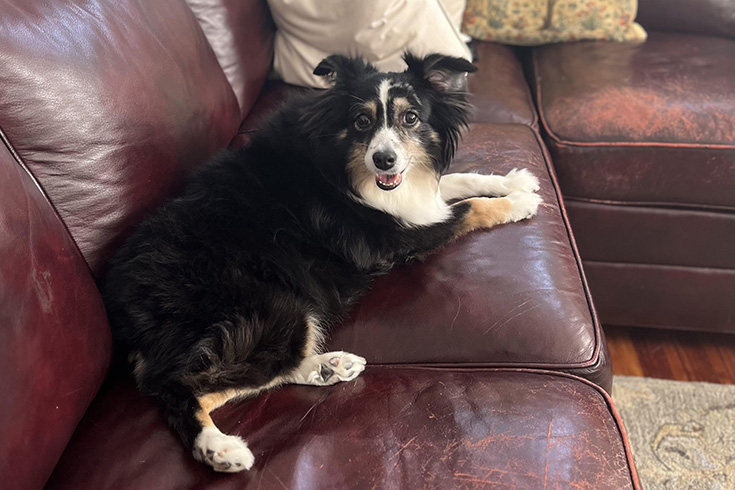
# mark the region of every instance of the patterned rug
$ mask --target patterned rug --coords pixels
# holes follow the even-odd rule
[[[735,490],[735,385],[724,385],[695,382],[684,382],[622,376],[614,376],[613,399],[620,413],[629,435],[634,458],[644,490]]]

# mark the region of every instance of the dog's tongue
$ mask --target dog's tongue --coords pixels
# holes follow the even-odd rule
[[[378,174],[377,179],[379,183],[386,187],[393,187],[397,186],[401,183],[402,179],[402,174]]]

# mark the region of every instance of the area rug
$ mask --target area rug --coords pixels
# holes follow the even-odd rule
[[[644,490],[735,490],[735,385],[724,385],[696,382],[684,382],[622,376],[614,376],[613,399],[620,413],[630,438],[633,455]]]

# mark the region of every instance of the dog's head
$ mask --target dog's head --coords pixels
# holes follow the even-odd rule
[[[456,148],[461,130],[467,123],[466,74],[477,69],[464,59],[435,54],[420,58],[408,53],[403,56],[408,68],[403,72],[382,73],[361,59],[335,55],[327,57],[313,70],[316,75],[328,77],[333,86],[317,97],[302,115],[302,126],[320,155],[330,154],[322,171],[333,179],[345,179],[358,198],[367,199],[370,194],[381,200],[379,193],[395,193],[413,181],[415,185],[428,179],[436,181],[449,164]]]

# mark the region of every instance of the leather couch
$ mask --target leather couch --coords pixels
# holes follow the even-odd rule
[[[476,112],[453,165],[455,171],[503,172],[525,166],[540,178],[544,205],[535,219],[466,236],[423,262],[401,267],[379,280],[345,323],[333,330],[329,348],[350,350],[366,357],[370,366],[357,380],[325,389],[292,385],[216,410],[214,420],[225,432],[243,435],[257,458],[252,471],[223,476],[194,461],[170,430],[152,402],[138,393],[128,378],[109,369],[112,349],[104,308],[95,284],[113,251],[147,212],[178,190],[189,172],[221,147],[245,145],[266,114],[294,88],[266,81],[272,56],[274,29],[263,0],[162,0],[157,2],[73,0],[8,0],[0,5],[0,389],[0,485],[5,489],[360,488],[575,488],[601,490],[640,489],[624,429],[610,397],[611,369],[605,340],[592,303],[552,163],[539,127],[539,115],[517,51],[490,42],[478,45],[478,71],[469,79]]]

